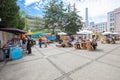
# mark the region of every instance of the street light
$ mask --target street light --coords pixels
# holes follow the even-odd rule
[[[1,17],[0,19],[0,23],[2,21]]]

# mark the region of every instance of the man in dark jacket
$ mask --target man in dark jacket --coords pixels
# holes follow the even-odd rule
[[[31,41],[29,37],[27,41],[27,46],[28,54],[31,54]]]

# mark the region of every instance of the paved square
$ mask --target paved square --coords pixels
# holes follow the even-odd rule
[[[66,73],[71,71],[77,68],[78,67],[79,67],[91,61],[92,60],[86,59],[85,58],[78,56],[74,55],[67,53],[69,54],[64,54],[57,56],[50,57],[50,61],[51,59],[53,63],[54,63],[59,67]]]
[[[109,55],[107,55],[97,61],[101,61],[108,64],[114,65],[120,67],[120,56],[108,54]]]
[[[0,75],[0,80],[53,80],[58,77],[61,76],[61,73],[52,65],[46,60],[45,59],[41,59],[39,60],[35,60],[21,63],[17,64],[13,64],[7,65],[1,70]]]
[[[101,63],[95,62],[87,66],[82,69],[77,71],[71,75],[69,76],[72,78],[74,79],[72,80],[120,80],[120,69],[117,68],[103,63]]]
[[[116,43],[118,44],[104,44],[98,43],[98,46],[96,51],[78,50],[77,50],[73,48],[59,48],[55,46],[55,42],[54,44],[47,45],[49,46],[46,48],[43,47],[41,48],[37,45],[33,47],[32,48],[32,54],[28,55],[26,54],[25,53],[23,58],[18,60],[12,61],[10,61],[6,63],[2,62],[0,62],[0,80],[120,80],[120,42]]]

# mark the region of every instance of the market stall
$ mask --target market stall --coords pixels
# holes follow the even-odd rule
[[[108,32],[104,32],[102,33],[103,37],[101,39],[101,43],[108,44],[115,44],[115,37],[116,33]]]
[[[31,39],[32,37],[34,41],[38,44],[39,37],[42,37],[42,41],[44,41],[44,39],[46,36],[49,42],[53,42],[54,40],[54,38],[51,33],[45,33],[41,32],[37,31],[39,32],[30,32],[26,33],[26,36],[31,36]]]
[[[1,59],[2,60],[6,58],[6,57],[7,55],[8,57],[7,58],[10,59],[14,60],[22,58],[22,53],[23,55],[21,44],[20,42],[21,38],[25,37],[22,35],[26,33],[26,32],[22,30],[15,28],[0,28],[0,35],[1,35],[0,39],[1,45],[0,43],[1,47],[0,45],[1,49],[2,52],[0,54],[3,55]]]

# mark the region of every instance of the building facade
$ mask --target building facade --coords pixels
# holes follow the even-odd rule
[[[93,28],[95,27],[95,23],[94,22],[90,22],[90,27]]]
[[[118,33],[120,33],[120,8],[118,8],[114,10],[114,18],[115,18],[114,23],[115,25],[113,26],[115,26],[114,30],[115,29],[114,31]]]
[[[26,27],[28,27],[28,30],[35,30],[43,28],[43,25],[42,24],[44,23],[42,19],[37,17],[28,16],[26,19]]]
[[[95,28],[96,32],[100,33],[108,31],[107,30],[107,22],[103,22],[95,24]]]
[[[101,33],[105,31],[107,31],[107,22],[103,22],[99,23],[90,22],[90,29],[95,33]]]
[[[107,15],[107,28],[108,26],[107,30],[111,32],[114,32],[114,11],[110,11],[112,12],[108,12]]]

